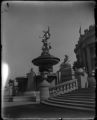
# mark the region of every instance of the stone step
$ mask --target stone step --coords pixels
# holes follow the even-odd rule
[[[76,97],[83,97],[86,98],[84,97],[88,98],[86,97],[91,98],[95,98],[95,94],[87,94],[85,93],[81,94],[77,93],[73,94],[72,93],[70,94],[61,94],[57,96],[54,97],[73,97],[71,96]]]
[[[80,101],[78,100],[83,101],[91,101],[89,102],[95,101],[95,98],[83,98],[71,97],[65,98],[67,97],[61,98],[58,97],[54,99],[58,99],[69,100],[76,100]]]
[[[63,95],[65,96],[57,96],[53,98],[57,98],[64,99],[69,98],[73,98],[86,99],[95,99],[95,96],[81,96],[77,95],[79,96],[75,95],[67,96]]]
[[[36,101],[36,97],[26,96],[15,96],[14,98],[13,96],[13,101],[16,101],[14,102],[19,101],[34,101],[35,102]]]
[[[15,96],[14,98],[13,96],[13,101],[16,101],[14,102],[19,101],[36,101],[36,97],[26,96]],[[5,97],[4,99],[3,97],[3,102],[8,102],[9,101],[9,97]]]
[[[53,102],[43,101],[41,102],[44,104],[53,106],[60,107],[70,109],[75,109],[82,110],[91,111],[95,111],[95,108],[89,108],[81,106],[75,106],[71,104],[72,105],[62,104]]]
[[[56,98],[58,99],[53,98],[49,98],[49,100],[52,100],[64,102],[66,103],[67,102],[71,103],[69,102],[73,103],[77,103],[90,104],[95,105],[95,100],[93,98],[92,101],[88,100],[87,101],[83,99],[83,101],[75,99],[64,99],[66,100],[62,99],[60,99]]]
[[[54,97],[49,98],[49,99],[42,102],[44,104],[56,106],[61,107],[72,109],[86,110],[91,111],[95,111],[95,95],[94,91],[93,91],[89,89],[82,89],[80,90],[76,90],[69,93],[64,94]]]
[[[67,102],[56,100],[49,100],[48,98],[47,102],[55,103],[65,105],[69,105],[70,107],[70,105],[74,106],[85,107],[90,108],[94,108],[96,106],[94,104],[90,104],[80,103],[82,102],[79,103]]]
[[[84,97],[94,97],[95,96],[95,92],[90,93],[92,92],[84,93],[86,92],[81,93],[76,91],[74,92],[67,93],[65,94],[61,94],[57,96],[61,97],[59,96],[64,96],[68,97],[69,96],[78,96],[81,97],[79,96]]]
[[[74,96],[78,96],[76,95],[81,96],[95,96],[95,93],[81,93],[83,94],[77,93],[72,93],[74,94],[71,93],[67,94],[69,93],[66,93],[58,95],[61,96],[65,96],[63,95],[68,96],[72,96],[70,95]]]
[[[36,96],[36,92],[34,91],[28,91],[24,93],[24,96]]]
[[[95,93],[64,93],[57,96],[68,96],[66,97],[71,96],[79,96],[90,97],[95,96]]]
[[[68,93],[66,93],[67,95],[72,93],[73,94],[78,94],[76,93],[81,94],[87,94],[85,93],[89,94],[93,94],[91,93],[95,94],[95,90],[94,92],[95,88],[94,90],[86,90],[88,91],[82,90],[83,91],[78,90],[72,91]]]

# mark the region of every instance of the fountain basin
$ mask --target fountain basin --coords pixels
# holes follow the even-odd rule
[[[32,63],[37,66],[52,66],[57,64],[60,60],[60,59],[51,55],[42,55],[32,60]]]

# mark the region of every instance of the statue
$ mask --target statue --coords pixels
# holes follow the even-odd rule
[[[30,71],[33,73],[33,69],[32,67]]]
[[[63,68],[70,67],[69,60],[69,56],[67,55],[66,54],[63,62],[60,66],[61,70]]]
[[[48,41],[46,40],[50,38],[50,30],[48,25],[48,30],[47,31],[43,31],[44,33],[43,37],[44,39],[44,40]]]
[[[64,63],[68,62],[69,58],[67,54],[66,56],[65,54]]]
[[[43,50],[42,54],[49,54],[49,51],[51,48],[50,42],[49,44],[47,40],[50,38],[51,34],[50,36],[50,30],[48,25],[48,30],[47,31],[43,31],[44,33],[43,37],[42,38],[43,45],[42,50]]]

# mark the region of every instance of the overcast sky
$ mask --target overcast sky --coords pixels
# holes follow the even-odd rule
[[[2,4],[2,48],[3,46],[2,54],[2,58],[3,62],[7,62],[8,63],[10,72],[9,76],[10,78],[14,78],[19,76],[23,76],[30,71],[30,68],[33,67],[36,73],[38,71],[36,67],[31,63],[32,59],[37,57],[41,54],[41,50],[42,44],[41,39],[38,37],[43,35],[43,30],[47,30],[47,26],[51,27],[50,28],[51,37],[49,41],[50,43],[51,41],[52,50],[49,52],[53,55],[60,58],[61,59],[60,63],[54,67],[54,72],[58,70],[59,69],[59,65],[63,60],[65,54],[68,54],[70,58],[70,63],[73,63],[76,59],[74,52],[75,45],[77,42],[79,38],[79,31],[80,25],[82,29],[82,33],[84,33],[84,29],[87,29],[89,26],[94,24],[94,4],[86,2],[56,2],[33,2],[9,2],[9,7],[7,8],[5,3]]]

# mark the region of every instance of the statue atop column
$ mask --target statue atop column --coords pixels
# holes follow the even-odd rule
[[[51,49],[50,41],[48,44],[48,39],[50,39],[50,35],[51,36],[49,27],[48,25],[48,30],[47,31],[43,31],[44,33],[44,34],[42,38],[43,45],[42,50],[42,55],[48,55],[49,53],[50,48]]]
[[[69,57],[66,53],[64,60],[64,64],[65,63],[69,62]]]
[[[71,66],[69,63],[69,56],[67,54],[63,56],[65,56],[65,57],[63,62],[61,63],[60,68],[61,69],[66,68]]]

